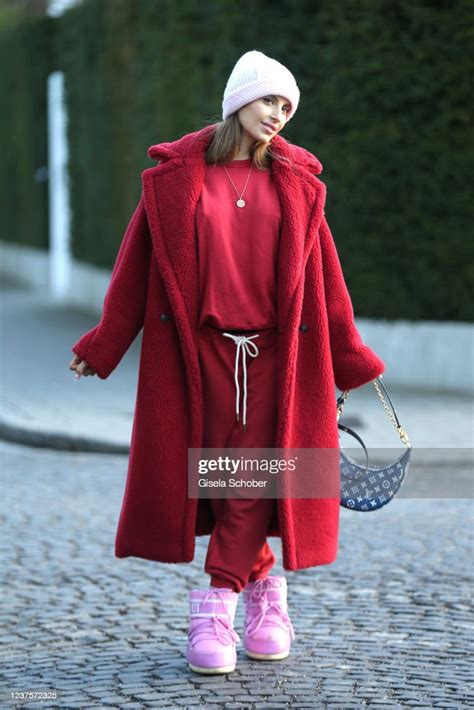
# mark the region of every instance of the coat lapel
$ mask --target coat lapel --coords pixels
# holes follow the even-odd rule
[[[301,175],[295,172],[284,163],[274,160],[273,167],[274,180],[281,204],[282,218],[278,263],[278,314],[279,332],[285,332],[299,317],[299,312],[297,296],[298,286],[302,281],[305,265],[316,237],[318,224],[322,217],[326,190],[325,185],[309,173]]]
[[[175,318],[179,316],[180,306],[184,309],[182,315],[186,314],[189,326],[194,332],[198,321],[198,262],[197,241],[195,237],[195,212],[204,178],[205,168],[204,162],[194,161],[187,163],[178,157],[162,165],[143,172],[143,182],[144,197],[156,259],[170,297],[171,307],[173,294],[176,298]]]

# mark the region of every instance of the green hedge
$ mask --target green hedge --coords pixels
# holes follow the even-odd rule
[[[0,112],[0,130],[2,137],[2,158],[0,164],[0,209],[2,228],[2,240],[46,249],[48,242],[48,193],[46,177],[47,157],[47,78],[49,71],[49,40],[51,25],[49,19],[41,18],[2,29],[0,36],[0,97],[2,108]]]
[[[54,21],[36,23],[36,30],[20,28],[21,42],[7,33],[0,38],[1,57],[11,69],[14,86],[2,79],[1,89],[4,102],[14,94],[12,116],[0,118],[15,137],[0,177],[7,226],[6,240],[42,245],[46,243],[46,186],[34,182],[35,169],[45,160],[45,69],[51,66],[66,72],[72,196],[74,253],[77,258],[111,269],[123,233],[140,193],[140,171],[156,163],[146,157],[149,144],[173,139],[220,119],[223,88],[235,61],[245,50],[257,48],[287,64],[296,76],[302,93],[298,112],[281,135],[313,151],[325,166],[321,177],[328,187],[326,214],[336,240],[357,316],[472,321],[469,281],[473,276],[468,187],[472,149],[469,131],[470,21],[473,7],[471,1],[348,0],[344,2],[289,0],[212,0],[88,0]]]

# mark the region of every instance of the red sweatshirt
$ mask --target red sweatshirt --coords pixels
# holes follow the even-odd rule
[[[223,166],[207,164],[202,192],[196,208],[196,226],[199,267],[200,311],[199,326],[208,323],[223,329],[262,329],[277,326],[277,269],[278,251],[281,223],[281,209],[271,170],[262,171],[253,166],[243,196],[246,206],[240,209],[236,204],[238,196]],[[246,183],[252,161],[247,159],[230,162],[226,167],[240,195]]]

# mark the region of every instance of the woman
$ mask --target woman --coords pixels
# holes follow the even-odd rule
[[[285,577],[268,574],[276,561],[266,537],[281,536],[284,569],[291,570],[332,563],[337,556],[340,492],[315,497],[235,497],[202,499],[188,496],[188,452],[203,447],[304,449],[334,453],[316,473],[322,482],[339,476],[339,447],[334,386],[346,391],[370,382],[384,371],[384,362],[360,339],[336,249],[324,212],[326,186],[315,176],[323,170],[320,161],[304,148],[293,145],[278,135],[297,110],[300,93],[291,71],[259,51],[248,51],[238,60],[228,80],[223,99],[223,121],[149,149],[148,154],[160,163],[142,173],[143,191],[120,248],[106,297],[101,321],[73,346],[74,357],[69,366],[77,375],[109,377],[143,326],[141,360],[127,481],[116,538],[116,557],[134,556],[169,563],[193,561],[196,535],[211,535],[204,569],[210,576],[210,588],[190,590],[190,627],[186,657],[192,670],[202,673],[226,673],[235,669],[238,636],[233,626],[239,592],[244,592],[245,614],[244,650],[251,658],[276,660],[287,657],[294,634],[287,608]]]

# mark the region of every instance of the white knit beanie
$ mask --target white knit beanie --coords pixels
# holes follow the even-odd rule
[[[284,65],[277,61],[256,50],[252,50],[243,54],[236,63],[230,75],[225,88],[222,106],[224,120],[230,115],[252,101],[267,95],[277,95],[286,98],[292,106],[288,112],[286,121],[288,122],[294,114],[299,102],[300,92],[293,75]]]

